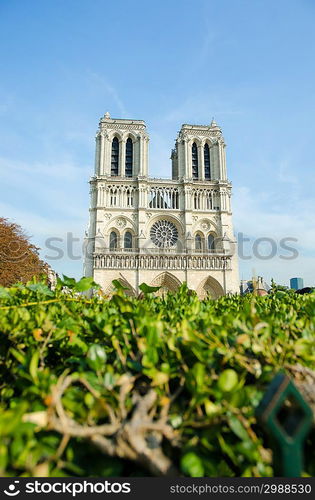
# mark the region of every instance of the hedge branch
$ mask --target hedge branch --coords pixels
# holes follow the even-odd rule
[[[134,461],[156,476],[164,475],[169,476],[175,476],[180,474],[170,460],[164,453],[162,447],[163,439],[176,442],[176,437],[171,426],[166,423],[167,415],[163,414],[160,419],[153,420],[150,412],[157,402],[157,394],[152,388],[147,394],[143,396],[136,392],[132,393],[133,406],[131,410],[126,409],[125,401],[132,388],[136,377],[130,377],[125,375],[121,382],[119,398],[119,416],[115,414],[113,410],[108,415],[111,423],[100,425],[82,425],[78,423],[67,414],[62,402],[62,397],[70,386],[78,383],[82,385],[96,398],[101,399],[100,394],[92,388],[85,379],[77,376],[63,375],[59,379],[52,392],[52,404],[46,412],[35,412],[24,416],[24,421],[30,421],[37,424],[41,428],[46,427],[68,437],[75,437],[85,438],[100,450],[104,454]]]

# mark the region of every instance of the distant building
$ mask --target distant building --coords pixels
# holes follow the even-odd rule
[[[302,278],[291,278],[290,281],[290,288],[296,290],[302,289],[304,287],[304,283]]]
[[[303,295],[306,294],[313,293],[315,290],[314,288],[308,287],[304,287],[304,288],[296,290],[296,293],[299,294]]]
[[[48,281],[48,286],[53,290],[55,289],[57,284],[58,274],[48,265],[47,275]]]
[[[257,279],[247,280],[242,280],[240,286],[240,292],[242,295],[255,292],[258,295],[265,295],[269,293],[270,287],[263,279],[260,275]]]

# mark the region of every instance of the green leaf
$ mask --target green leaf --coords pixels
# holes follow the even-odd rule
[[[42,283],[39,283],[35,284],[31,284],[26,286],[26,288],[32,291],[36,292],[41,295],[46,296],[54,296],[54,292],[46,285]]]
[[[1,471],[5,470],[9,460],[8,454],[8,450],[7,446],[4,443],[0,443],[0,471]]]
[[[122,313],[131,312],[133,311],[132,306],[128,299],[127,301],[126,298],[119,295],[113,295],[112,300],[112,302],[116,304],[119,309]]]
[[[204,401],[205,410],[207,415],[207,416],[212,417],[216,415],[221,412],[222,408],[218,405],[212,402],[212,401],[208,399]]]
[[[160,371],[156,371],[156,372],[152,378],[152,386],[157,386],[162,385],[168,382],[169,380],[169,375],[165,373]]]
[[[161,287],[158,286],[154,287],[150,286],[145,283],[141,283],[143,284],[140,284],[139,289],[145,294],[152,293],[158,291]]]
[[[119,280],[114,280],[113,279],[112,284],[116,290],[120,290],[124,291],[125,290],[129,290],[129,287],[124,286]]]
[[[38,370],[39,356],[39,352],[37,349],[33,354],[31,358],[29,368],[29,372],[31,376],[35,383],[38,383]]]
[[[239,420],[235,415],[231,415],[233,416],[228,417],[228,422],[231,429],[242,441],[246,441],[250,439],[248,434],[246,430]]]
[[[5,299],[10,298],[10,294],[8,292],[4,287],[0,286],[0,299]]]
[[[89,347],[87,354],[87,362],[88,364],[92,369],[98,371],[103,369],[106,363],[107,357],[105,349],[99,344],[94,344]]]
[[[9,351],[15,358],[19,363],[24,364],[26,360],[26,356],[22,353],[15,349],[16,348],[11,347]]]
[[[76,280],[65,275],[63,275],[61,281],[58,277],[58,282],[63,286],[65,286],[71,289],[75,287],[76,283]]]
[[[195,363],[192,369],[192,372],[196,382],[197,389],[202,391],[204,387],[205,379],[205,365],[199,362],[198,362],[196,363]]]
[[[219,389],[223,392],[229,392],[233,391],[236,387],[238,383],[238,376],[236,372],[231,369],[227,369],[223,371],[219,377],[218,381],[218,385]]]
[[[27,402],[24,401],[18,404],[14,409],[10,409],[6,411],[0,410],[0,436],[6,436],[15,431],[16,431],[21,424],[21,420],[22,416],[25,412],[28,406]]]
[[[147,349],[145,354],[142,358],[142,365],[145,367],[150,367],[156,365],[159,359],[159,355],[157,349],[153,347],[151,347]]]
[[[12,397],[14,394],[14,389],[9,387],[4,387],[1,391],[1,397],[5,399],[7,399],[12,398]]]
[[[113,389],[113,388],[115,385],[117,378],[115,375],[109,372],[106,372],[104,376],[104,387],[109,390]]]
[[[87,405],[89,409],[90,408],[94,405],[95,401],[95,399],[91,393],[86,393],[84,397],[84,401],[86,405]]]
[[[173,415],[169,417],[170,422],[173,428],[176,428],[180,427],[183,421],[182,416],[180,415]]]
[[[186,475],[192,477],[203,477],[204,475],[204,467],[202,461],[202,459],[195,453],[191,451],[183,455],[180,462],[182,472]]]
[[[236,466],[238,461],[233,449],[233,448],[234,447],[227,443],[226,442],[223,437],[222,434],[219,434],[218,437],[218,441],[223,452],[224,453],[230,458]]]
[[[76,282],[73,288],[76,291],[81,292],[89,290],[93,288],[96,289],[100,289],[100,286],[94,282],[93,278],[91,277],[83,277],[77,282]]]

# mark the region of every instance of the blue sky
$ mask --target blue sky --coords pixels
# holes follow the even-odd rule
[[[244,233],[250,240],[245,246],[247,260],[240,259],[240,277],[249,278],[253,272],[286,284],[291,276],[302,276],[307,284],[315,284],[315,209],[314,186],[315,38],[313,34],[315,7],[313,0],[179,0],[162,0],[158,2],[123,0],[119,3],[102,0],[0,0],[0,214],[21,224],[32,237],[32,242],[42,247],[41,255],[59,272],[79,277],[82,273],[82,260],[65,257],[56,261],[47,257],[57,255],[45,247],[46,238],[59,236],[64,242],[59,244],[66,255],[66,234],[71,231],[79,240],[74,246],[76,256],[80,256],[80,247],[88,219],[88,180],[93,171],[95,134],[99,119],[108,109],[113,117],[145,119],[150,136],[150,175],[169,176],[171,171],[169,155],[181,123],[208,124],[213,116],[222,128],[227,143],[228,174],[234,185],[233,204],[235,233]],[[254,241],[261,237],[273,238],[279,251],[274,258],[263,260],[251,255]],[[291,261],[280,257],[290,255],[280,249],[280,239],[296,238],[293,245],[299,256]],[[265,252],[270,254],[270,245],[265,243]],[[262,243],[258,250],[264,255]]]

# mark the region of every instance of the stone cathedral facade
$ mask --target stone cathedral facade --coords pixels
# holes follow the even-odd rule
[[[96,138],[95,172],[90,181],[91,190],[90,219],[86,240],[85,275],[93,277],[106,293],[112,293],[112,280],[117,279],[130,290],[125,293],[136,294],[141,283],[161,287],[159,294],[166,290],[174,291],[184,282],[202,298],[209,294],[215,298],[227,293],[239,293],[238,263],[235,238],[233,233],[231,203],[231,184],[227,178],[225,144],[220,127],[214,121],[209,125],[182,125],[171,153],[172,167],[172,179],[150,178],[148,172],[148,150],[149,138],[144,120],[114,119],[107,113],[101,118]]]

